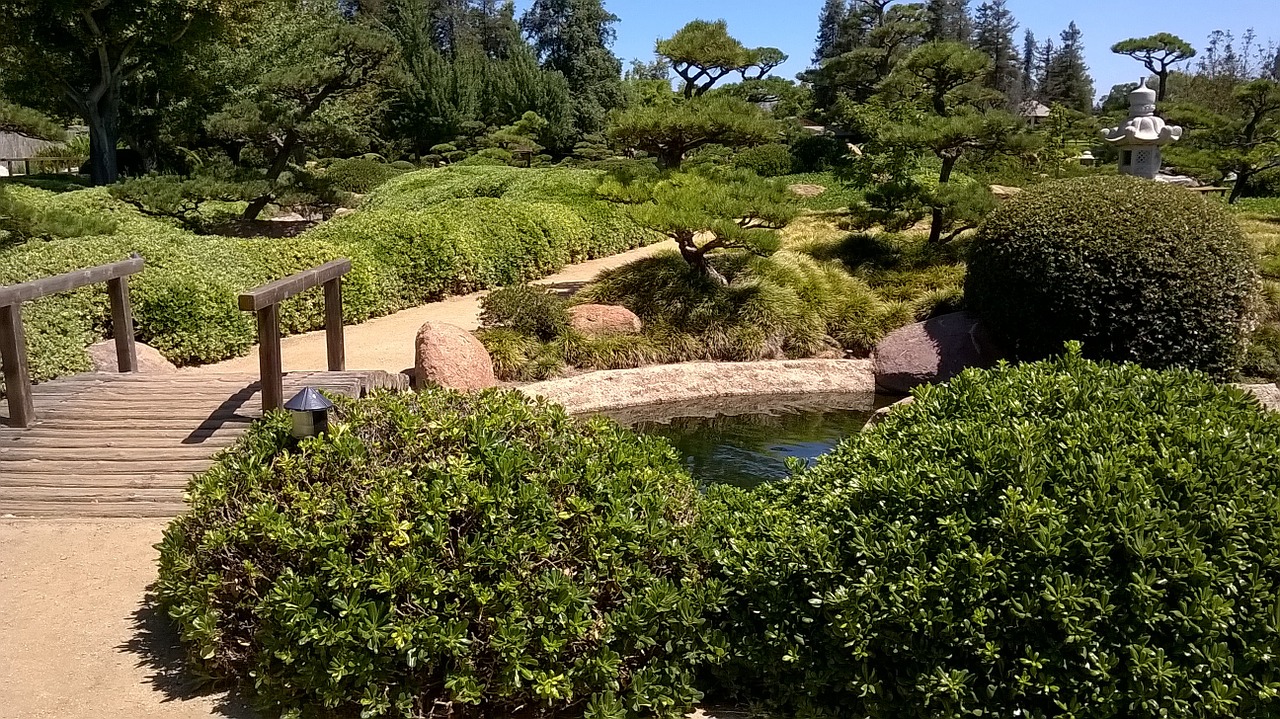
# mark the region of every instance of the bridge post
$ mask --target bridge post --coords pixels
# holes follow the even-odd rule
[[[34,409],[29,374],[25,336],[21,315],[21,302],[16,302],[0,308],[0,360],[3,364],[3,373],[5,381],[5,389],[10,410],[10,421],[12,426],[21,427],[29,427],[34,418]]]
[[[324,296],[326,340],[328,367],[328,371],[342,371],[346,370],[344,328],[342,312],[342,300],[341,277],[336,277],[323,284]]]
[[[265,306],[257,311],[257,317],[263,409],[265,413],[283,407],[283,377],[278,304],[273,303]]]
[[[110,303],[114,338],[119,372],[128,373],[138,371],[133,319],[128,288],[128,280],[127,275],[109,280],[107,284]]]

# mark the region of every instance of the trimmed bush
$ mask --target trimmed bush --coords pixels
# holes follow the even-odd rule
[[[359,194],[367,193],[383,183],[401,173],[399,169],[375,159],[361,158],[337,160],[326,168],[322,177],[337,189]]]
[[[566,331],[570,327],[567,301],[547,289],[528,285],[514,285],[491,292],[481,300],[482,311],[480,317],[482,326],[492,328],[506,328],[523,335],[546,341],[553,339]]]
[[[990,215],[971,249],[965,295],[968,302],[1016,358],[1038,359],[1059,351],[1066,340],[1081,340],[1087,357],[1136,362],[1158,369],[1177,366],[1203,370],[1221,378],[1229,377],[1240,365],[1258,274],[1255,259],[1238,225],[1226,208],[1184,189],[1124,176],[1083,178],[1047,183],[1028,190]]]
[[[785,144],[765,144],[743,150],[734,155],[732,163],[734,167],[752,170],[762,177],[778,177],[792,173],[792,160],[790,149]]]
[[[332,431],[295,447],[284,413],[273,414],[190,486],[190,511],[167,527],[161,546],[157,597],[179,626],[190,656],[210,676],[238,681],[270,712],[406,717],[425,717],[446,706],[453,716],[508,716],[560,712],[601,719],[633,716],[675,717],[700,697],[691,680],[700,663],[724,655],[723,642],[706,626],[703,613],[723,595],[719,582],[709,580],[699,540],[699,492],[667,443],[638,436],[602,418],[578,423],[557,407],[532,402],[513,392],[458,393],[430,390],[416,394],[381,394],[365,401],[340,400]]]
[[[872,717],[1274,717],[1280,671],[1280,419],[1237,388],[1216,385],[1203,374],[1086,361],[1076,349],[1052,361],[966,372],[946,385],[918,389],[914,404],[894,410],[882,424],[848,440],[810,470],[750,494],[718,489],[726,511],[705,513],[719,522],[722,574],[731,587],[732,609],[722,618],[734,659],[720,679],[745,695],[785,704],[807,716]]]

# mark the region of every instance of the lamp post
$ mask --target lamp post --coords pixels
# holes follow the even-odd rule
[[[310,437],[316,437],[328,430],[330,410],[334,407],[333,403],[312,387],[306,387],[284,404],[284,408],[290,412],[292,417],[292,426],[291,433],[294,438],[299,440]]]

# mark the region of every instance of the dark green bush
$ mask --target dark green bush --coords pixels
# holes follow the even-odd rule
[[[850,153],[847,142],[832,136],[806,134],[790,142],[790,150],[794,171],[800,173],[813,173],[830,171],[845,163]]]
[[[1039,359],[1061,349],[1064,340],[1080,340],[1088,357],[1137,362],[1155,368],[1178,366],[1203,370],[1219,377],[1229,377],[1240,365],[1252,301],[1258,282],[1257,264],[1238,225],[1225,207],[1183,189],[1124,176],[1069,179],[1032,188],[990,215],[971,248],[965,297],[1016,358]]]
[[[361,158],[337,160],[326,168],[323,175],[324,179],[336,188],[352,193],[365,194],[400,173],[399,169],[375,159]]]
[[[733,156],[733,167],[752,170],[762,177],[778,177],[792,173],[792,160],[790,150],[785,144],[767,144],[744,149]]]
[[[724,618],[734,656],[720,680],[744,694],[799,708],[802,715],[853,717],[1073,717],[1142,719],[1276,716],[1280,661],[1280,416],[1263,411],[1249,395],[1193,372],[1091,363],[1076,349],[1055,360],[964,373],[947,385],[918,389],[914,404],[894,410],[880,426],[851,438],[807,472],[748,494],[724,490],[725,512],[706,511],[720,522],[720,563],[734,599]]]
[[[545,341],[553,339],[569,328],[569,318],[567,301],[545,288],[525,284],[506,287],[491,292],[481,300],[481,324],[485,327],[509,329],[523,335]]]
[[[705,609],[723,596],[719,582],[709,580],[701,544],[698,490],[664,441],[640,437],[606,420],[574,421],[561,410],[504,391],[469,394],[433,390],[341,401],[330,433],[294,447],[285,415],[275,414],[190,485],[190,511],[167,527],[160,548],[159,600],[178,625],[189,655],[209,676],[236,680],[273,714],[297,710],[318,715],[424,717],[446,708],[453,717],[538,716],[553,712],[603,719],[630,716],[677,716],[699,697],[691,676],[702,662],[724,656],[723,642],[704,622]]]

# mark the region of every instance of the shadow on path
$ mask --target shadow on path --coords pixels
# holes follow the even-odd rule
[[[146,681],[163,697],[162,702],[185,701],[205,697],[212,699],[214,713],[228,719],[261,719],[244,699],[196,673],[187,662],[175,626],[158,606],[152,593],[148,592],[142,604],[132,615],[133,637],[116,649],[137,658],[136,666],[148,670]]]

